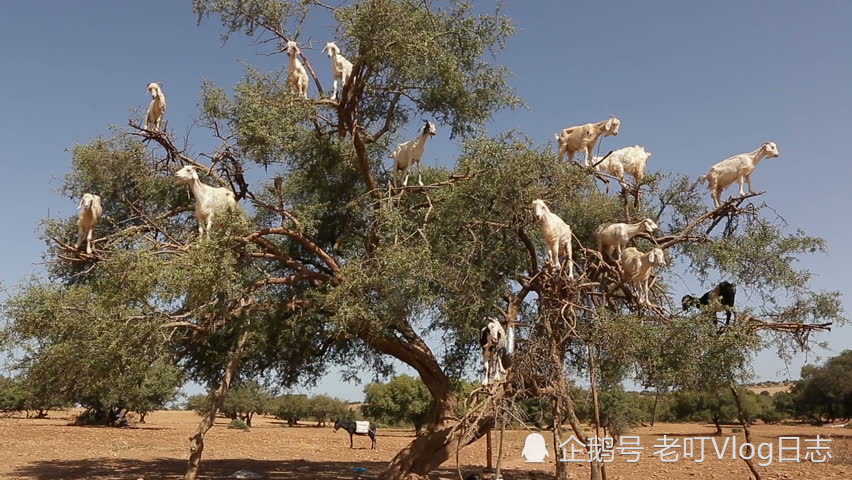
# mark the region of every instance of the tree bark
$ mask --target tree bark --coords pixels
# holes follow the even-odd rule
[[[238,368],[245,345],[249,336],[249,331],[245,330],[240,336],[218,387],[214,393],[209,412],[204,416],[199,424],[195,434],[190,439],[190,452],[185,473],[184,480],[197,480],[200,469],[202,455],[204,447],[204,435],[213,425],[218,412],[230,387],[231,382]]]
[[[597,382],[595,360],[592,351],[592,347],[588,346],[588,353],[590,372],[590,386],[593,402],[593,407],[595,426],[595,435],[599,442],[602,437],[600,433],[600,411],[598,398],[596,380]],[[592,478],[594,478],[596,473],[600,476],[601,480],[607,480],[605,465],[598,462],[591,462],[592,474]]]
[[[554,461],[555,461],[555,480],[569,480],[570,476],[568,469],[568,463],[561,461],[561,449],[560,445],[563,443],[562,434],[562,420],[563,416],[561,399],[558,395],[553,401],[553,420],[552,425]]]
[[[746,442],[753,445],[749,423],[746,418],[739,393],[733,383],[730,387],[734,398],[737,409],[739,419],[742,426]],[[755,480],[761,480],[761,476],[751,460],[745,458],[743,459],[751,472]]]
[[[652,416],[650,421],[650,425],[652,428],[655,424],[657,410],[658,404],[659,392],[657,391],[654,396],[654,401],[652,411]]]
[[[425,478],[428,474],[454,455],[458,440],[458,436],[464,434],[459,430],[452,431],[456,422],[446,421],[441,425],[432,425],[397,454],[391,461],[387,468],[378,476],[379,480],[420,480]],[[493,417],[481,419],[475,427],[475,432],[463,446],[469,445],[487,433],[493,426]]]

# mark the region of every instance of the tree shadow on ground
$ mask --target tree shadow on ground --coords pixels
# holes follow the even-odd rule
[[[186,463],[184,459],[166,458],[146,460],[102,458],[80,460],[40,461],[17,467],[12,473],[10,478],[21,480],[135,480],[141,478],[148,480],[177,480],[182,478]],[[343,462],[292,460],[219,459],[203,461],[200,478],[207,480],[229,480],[237,470],[246,470],[260,474],[263,479],[274,480],[318,479],[374,479],[386,466],[387,462]],[[455,469],[441,469],[430,474],[429,479],[458,479]],[[531,472],[510,470],[503,475],[504,480],[528,480]],[[465,476],[469,473],[481,473],[482,467],[462,467],[462,472]],[[553,477],[538,471],[537,479],[548,479]],[[353,472],[354,467],[364,467],[368,470],[364,473]]]

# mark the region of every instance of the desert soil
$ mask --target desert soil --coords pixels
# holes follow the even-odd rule
[[[73,411],[52,412],[49,419],[0,418],[0,478],[36,480],[171,480],[180,479],[188,449],[188,439],[200,418],[191,412],[160,411],[149,414],[146,424],[126,429],[69,426]],[[239,470],[250,470],[273,480],[318,479],[372,479],[396,453],[413,438],[413,431],[400,429],[379,429],[378,450],[370,450],[368,437],[354,437],[355,449],[350,449],[346,432],[305,425],[291,428],[274,418],[258,417],[250,431],[226,429],[227,419],[220,419],[207,436],[202,473],[204,479],[226,479]],[[757,425],[752,428],[756,443],[774,442],[776,459],[770,466],[758,468],[766,480],[806,479],[811,480],[852,479],[852,429],[804,426]],[[717,459],[710,443],[704,449],[708,458],[701,464],[687,458],[667,464],[652,454],[663,435],[680,440],[695,436],[711,436],[713,426],[694,424],[658,424],[654,427],[640,427],[631,434],[640,436],[644,450],[638,463],[629,464],[620,456],[607,466],[608,480],[657,479],[713,479],[734,480],[751,478],[743,461],[729,458]],[[520,455],[529,430],[514,430],[505,432],[503,462],[505,480],[549,479],[554,469],[550,434],[543,432],[551,455],[542,463],[525,463]],[[777,463],[778,437],[802,437],[801,455],[807,453],[805,440],[817,435],[833,439],[829,444],[832,458],[825,463],[799,462]],[[485,464],[485,443],[483,439],[460,452],[462,473],[481,471]],[[454,457],[429,477],[434,480],[458,478]],[[573,479],[588,479],[588,464],[572,463],[569,468]],[[734,435],[742,442],[742,434],[732,434],[732,428],[726,427],[724,435],[716,440],[720,448],[725,438]],[[355,473],[353,467],[366,467],[366,473]]]

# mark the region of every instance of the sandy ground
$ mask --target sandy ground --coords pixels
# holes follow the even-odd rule
[[[0,419],[0,479],[56,480],[179,479],[188,450],[188,439],[200,419],[194,413],[162,411],[150,414],[147,424],[127,429],[69,426],[71,412],[51,412],[51,418],[40,420],[9,418]],[[355,437],[355,449],[349,449],[348,436],[344,431],[333,433],[331,428],[304,426],[290,428],[275,419],[259,417],[250,432],[225,429],[226,419],[221,419],[209,433],[204,455],[202,478],[224,479],[241,469],[257,472],[267,479],[373,479],[391,457],[412,439],[413,431],[394,429],[380,429],[377,450],[370,450],[368,437]],[[640,436],[644,450],[638,463],[629,464],[619,455],[607,468],[608,480],[657,479],[715,479],[734,480],[751,478],[742,460],[717,459],[709,442],[703,451],[711,458],[699,464],[688,458],[667,464],[652,454],[663,435],[681,441],[687,437],[711,435],[711,426],[688,424],[659,424],[654,427],[639,428],[632,434]],[[816,436],[829,437],[832,458],[822,465],[808,461],[777,463],[777,451],[774,464],[759,468],[765,480],[809,479],[852,479],[852,429],[826,427],[757,425],[753,429],[756,443],[773,442],[777,450],[778,437],[797,436],[802,438],[801,455],[807,453],[805,440]],[[551,455],[544,463],[525,463],[520,456],[528,431],[514,430],[505,433],[503,462],[506,480],[550,478],[554,468],[551,437],[544,431]],[[463,472],[481,471],[485,463],[485,439],[461,451],[460,459]],[[456,479],[454,458],[429,477],[435,479]],[[588,479],[588,466],[584,463],[571,463],[572,478]],[[725,438],[733,434],[727,427],[723,437],[716,437],[720,448]],[[360,466],[368,468],[365,474],[354,473],[352,469]]]

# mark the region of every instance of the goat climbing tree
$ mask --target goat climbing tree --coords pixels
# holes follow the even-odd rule
[[[552,399],[558,413],[553,432],[560,439],[563,416],[581,438],[585,438],[568,390],[570,376],[596,371],[591,384],[606,390],[631,375],[672,387],[739,382],[747,375],[750,355],[770,343],[808,348],[811,333],[841,319],[838,295],[808,290],[807,273],[793,268],[797,255],[823,249],[823,241],[800,233],[788,234],[779,218],[765,218],[757,195],[735,200],[709,211],[689,180],[650,174],[642,184],[626,187],[636,200],[601,193],[594,171],[558,161],[551,146],[537,146],[518,133],[486,138],[481,127],[497,110],[520,105],[507,83],[507,69],[490,61],[514,30],[509,19],[499,13],[475,15],[471,4],[452,1],[438,10],[421,1],[367,0],[336,8],[320,1],[246,0],[194,0],[198,20],[219,19],[226,37],[242,32],[270,47],[298,39],[307,50],[308,25],[331,17],[337,24],[336,40],[354,67],[338,102],[325,98],[304,99],[290,91],[282,74],[248,69],[244,79],[230,90],[206,83],[201,87],[200,120],[218,146],[204,155],[179,146],[170,131],[146,131],[137,118],[111,138],[76,147],[64,192],[72,197],[95,191],[104,198],[105,216],[92,254],[77,251],[65,240],[73,237],[73,219],[49,221],[46,227],[54,295],[60,311],[115,311],[114,322],[147,326],[161,349],[194,379],[216,387],[218,399],[235,379],[264,373],[285,385],[315,380],[331,365],[343,366],[346,376],[363,379],[363,366],[386,375],[394,359],[415,368],[435,401],[433,415],[423,432],[394,457],[380,478],[392,480],[421,478],[493,427],[504,400],[539,396]],[[597,225],[647,217],[662,225],[662,236],[639,241],[659,244],[679,267],[706,279],[725,274],[762,301],[721,336],[701,314],[679,317],[669,298],[665,272],[659,272],[652,294],[656,307],[641,305],[613,267],[588,248]],[[504,384],[482,393],[463,418],[457,416],[458,397],[451,383],[469,368],[482,319],[502,311],[527,346]],[[451,133],[463,142],[454,168],[426,168],[423,187],[387,188],[389,176],[383,164],[400,128],[425,116],[437,121],[439,134]],[[542,266],[541,240],[528,208],[532,199],[543,198],[573,227],[577,242],[578,281],[571,282]],[[185,164],[196,165],[205,183],[232,188],[243,210],[218,217],[209,237],[197,237],[190,199],[174,182],[173,172]],[[204,434],[211,424],[215,410],[198,426],[185,479],[198,476]],[[63,304],[67,289],[86,292],[89,302]],[[435,351],[425,336],[429,330],[445,339],[443,351]],[[316,90],[323,92],[315,66],[302,57]],[[46,295],[44,289],[24,289],[18,296]],[[593,465],[591,478],[600,478],[602,467]]]

